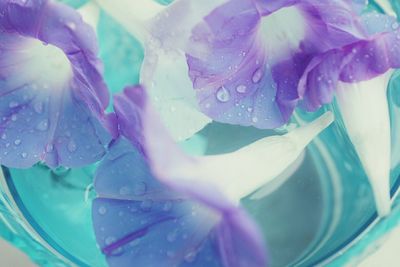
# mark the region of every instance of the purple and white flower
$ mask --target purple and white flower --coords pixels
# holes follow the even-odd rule
[[[315,136],[332,122],[332,114],[328,113],[309,125],[296,129],[284,136],[267,137],[232,153],[210,156],[196,157],[188,155],[181,150],[170,135],[149,102],[143,87],[126,88],[124,93],[115,97],[115,116],[112,121],[118,123],[118,132],[113,133],[116,138],[121,135],[111,146],[109,153],[101,163],[96,175],[95,188],[99,196],[94,205],[93,216],[97,239],[111,266],[126,266],[133,263],[150,266],[165,262],[166,266],[175,266],[189,262],[195,266],[266,266],[265,249],[257,228],[240,207],[240,199],[246,197],[277,176],[299,157],[304,148]],[[124,138],[130,141],[129,146]]]
[[[83,166],[101,159],[105,152],[105,147],[111,138],[102,124],[104,120],[104,110],[108,104],[108,92],[101,75],[102,66],[97,57],[97,48],[96,39],[93,31],[74,10],[62,4],[44,0],[30,0],[26,1],[8,0],[0,2],[0,117],[1,121],[0,132],[0,163],[10,167],[29,167],[41,161],[52,167],[61,165],[67,167]]]

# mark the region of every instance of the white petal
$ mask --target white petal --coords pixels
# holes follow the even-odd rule
[[[144,61],[141,74],[141,83],[149,90],[149,94],[153,100],[153,103],[170,133],[175,141],[182,141],[187,139],[199,131],[212,120],[199,111],[194,89],[191,81],[188,75],[188,68],[185,57],[183,53],[163,53],[161,50],[153,59],[153,55],[147,54]]]
[[[280,188],[289,178],[293,176],[293,174],[297,172],[297,171],[303,163],[305,158],[306,153],[302,152],[298,158],[283,172],[277,177],[270,182],[261,187],[261,188],[252,194],[251,193],[250,199],[254,200],[258,200],[263,198],[274,192]]]
[[[79,7],[78,11],[81,15],[84,21],[91,26],[92,26],[96,31],[99,20],[100,14],[100,7],[94,2],[89,2],[80,8]]]
[[[285,135],[267,137],[257,141],[232,153],[202,157],[198,157],[193,163],[182,166],[177,166],[170,175],[179,179],[187,179],[195,181],[205,181],[216,186],[222,192],[233,201],[237,203],[242,199],[255,191],[265,184],[277,177],[289,167],[300,155],[308,144],[323,130],[333,122],[333,116],[331,112],[328,112],[308,125],[300,127]]]
[[[380,216],[386,216],[390,211],[390,165],[391,146],[390,119],[387,96],[387,87],[392,71],[390,71],[385,74],[365,82],[355,83],[339,83],[336,98],[348,135],[354,146],[368,177],[374,193],[377,209]]]

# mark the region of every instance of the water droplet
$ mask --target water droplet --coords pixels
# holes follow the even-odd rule
[[[43,120],[37,124],[36,129],[40,131],[46,131],[48,128],[48,120],[46,119],[44,120]]]
[[[102,207],[99,207],[98,211],[100,215],[105,215],[107,211],[107,210],[104,206],[100,206]]]
[[[20,139],[16,139],[14,142],[15,145],[17,146],[21,144],[21,140]]]
[[[187,253],[184,258],[186,262],[189,262],[190,263],[194,261],[196,257],[196,252],[192,251],[191,251]]]
[[[119,193],[120,195],[124,196],[129,195],[131,191],[129,187],[128,186],[124,186],[120,188]]]
[[[26,152],[22,152],[21,155],[22,158],[27,158],[28,154]]]
[[[18,106],[18,102],[14,101],[11,101],[9,104],[9,108],[14,108]]]
[[[258,118],[257,117],[253,117],[252,120],[253,123],[257,123],[258,122]]]
[[[71,139],[67,146],[69,151],[71,152],[75,152],[77,148],[77,147],[74,141],[72,140]]]
[[[141,203],[140,207],[142,210],[143,211],[149,211],[151,210],[153,205],[153,201],[151,200],[145,200]]]
[[[51,152],[54,150],[54,145],[52,144],[47,144],[46,147],[46,152],[50,153]]]
[[[146,183],[142,182],[139,182],[135,185],[134,190],[134,194],[137,196],[141,196],[145,194],[147,190],[147,186]]]
[[[1,137],[1,139],[5,140],[7,137],[7,136],[4,132]]]
[[[259,83],[263,75],[263,72],[260,67],[259,69],[257,69],[254,73],[252,77],[252,82],[255,83]]]
[[[39,114],[41,114],[43,111],[43,103],[41,102],[36,102],[33,107],[35,112]]]
[[[166,211],[170,211],[172,207],[172,205],[173,205],[171,201],[167,201],[167,203],[166,201],[163,207],[163,210]]]
[[[11,116],[11,120],[15,122],[17,120],[17,116],[18,115],[14,114]]]
[[[75,30],[76,28],[76,24],[73,22],[68,22],[67,25],[71,30]]]
[[[222,88],[219,88],[216,95],[217,99],[221,102],[228,102],[230,98],[230,94],[228,90],[224,87],[220,87]]]
[[[110,245],[114,243],[116,240],[115,238],[110,236],[111,237],[107,237],[105,240],[105,243],[106,245]]]
[[[397,30],[399,27],[399,23],[398,22],[394,22],[392,25],[392,29],[395,30]]]
[[[244,85],[240,85],[236,87],[236,91],[239,93],[246,93],[247,89],[248,88]]]
[[[173,231],[167,234],[167,240],[170,242],[174,242],[176,240],[177,236],[177,235],[176,231]]]

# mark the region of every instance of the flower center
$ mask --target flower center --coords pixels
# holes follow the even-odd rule
[[[299,49],[300,44],[304,38],[306,33],[306,22],[304,16],[299,8],[295,7],[291,7],[283,8],[269,15],[262,18],[260,32],[262,36],[262,39],[266,47],[270,65],[280,59],[289,58],[291,55],[291,51]]]
[[[29,75],[35,81],[38,88],[43,89],[51,89],[62,88],[62,85],[70,79],[72,75],[71,63],[63,51],[55,46],[50,44],[45,44],[38,40],[30,38],[25,40],[24,39],[24,44],[19,53],[16,54],[17,60],[22,63],[20,71]]]

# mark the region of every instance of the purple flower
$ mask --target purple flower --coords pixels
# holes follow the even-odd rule
[[[0,154],[0,163],[10,167],[28,168],[41,160],[53,167],[60,165],[71,167],[82,166],[99,160],[104,154],[109,138],[102,125],[104,110],[108,104],[109,96],[101,75],[102,66],[97,57],[97,46],[94,32],[74,10],[62,4],[45,0],[9,0],[0,2]]]
[[[390,213],[390,182],[391,138],[390,119],[387,96],[388,83],[392,74],[392,69],[400,67],[400,24],[392,17],[376,13],[366,13],[359,18],[359,23],[364,29],[366,37],[363,39],[340,48],[336,48],[316,56],[311,60],[299,82],[299,91],[304,93],[304,99],[301,105],[309,110],[314,110],[325,104],[330,103],[335,95],[338,108],[349,136],[369,178],[375,197],[379,215],[384,216]]]
[[[105,157],[96,173],[95,189],[99,196],[93,203],[93,219],[96,236],[99,244],[110,266],[122,267],[127,266],[256,266],[266,266],[263,242],[257,228],[254,224],[242,210],[232,205],[221,197],[219,192],[211,187],[203,188],[211,195],[206,197],[213,203],[194,197],[189,191],[169,189],[153,177],[142,153],[130,143],[123,139],[119,139],[111,145],[109,154]],[[196,189],[196,185],[187,185],[192,190]]]
[[[253,125],[260,128],[275,128],[287,122],[299,100],[303,98],[305,92],[297,89],[299,81],[310,62],[317,55],[347,45],[364,38],[365,34],[349,1],[269,1],[231,0],[215,10],[193,29],[191,40],[193,46],[187,54],[190,73],[202,111],[217,121],[245,125]]]
[[[251,125],[261,128],[274,128],[288,121],[295,107],[299,104],[308,111],[313,111],[331,102],[336,94],[338,108],[349,136],[369,178],[376,198],[379,215],[387,215],[390,210],[389,177],[390,173],[390,120],[386,92],[387,85],[392,69],[400,67],[400,25],[393,17],[375,13],[362,13],[365,3],[358,1],[337,0],[333,1],[297,0],[264,1],[258,0],[231,0],[212,12],[198,25],[192,30],[191,47],[187,51],[187,61],[189,65],[190,73],[202,111],[215,120],[234,124]]]
[[[190,156],[181,151],[162,124],[159,117],[150,104],[142,87],[126,88],[124,93],[115,97],[115,115],[113,122],[121,137],[110,146],[110,151],[100,165],[96,175],[95,188],[99,198],[94,202],[93,217],[97,239],[111,266],[126,266],[133,264],[144,266],[158,266],[162,261],[167,266],[185,265],[192,261],[194,266],[266,266],[265,250],[260,233],[255,225],[240,207],[240,199],[250,194],[278,175],[297,159],[305,147],[315,136],[332,122],[332,115],[328,113],[310,125],[295,130],[284,136],[267,137],[235,152],[221,155],[198,157]],[[272,164],[266,166],[265,161]],[[130,144],[124,138],[130,140]]]

